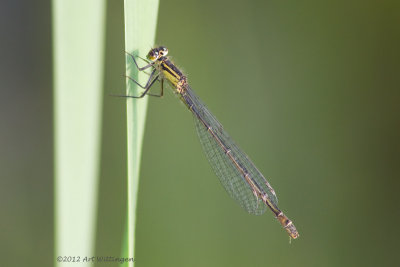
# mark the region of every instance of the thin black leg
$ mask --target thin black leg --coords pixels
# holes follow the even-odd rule
[[[164,89],[163,85],[164,83],[164,79],[162,79],[160,80],[161,84],[161,90],[159,95],[155,94],[146,93],[148,94],[146,95],[157,97],[163,97],[163,93]]]
[[[124,75],[124,76],[136,84],[140,87],[144,89],[148,89],[153,84],[152,79],[153,81],[153,77],[156,71],[156,69],[152,69],[154,70],[152,71],[148,80],[146,83],[147,84],[143,86],[136,81],[136,80],[131,77]],[[159,75],[158,74],[154,80],[158,80],[157,79]],[[151,85],[148,84],[152,83],[151,84]]]
[[[163,96],[161,95],[163,94],[159,95],[149,94],[148,92],[152,86],[155,82],[156,81],[158,80],[158,74],[155,79],[149,84],[147,88],[145,88],[145,91],[139,96],[134,96],[124,95],[126,96],[120,95],[116,95],[120,97],[135,98],[142,98],[146,95],[154,96],[159,97]],[[128,78],[130,78],[129,76]]]
[[[136,66],[139,71],[142,71],[151,67],[153,67],[154,68],[150,74],[149,74],[150,76],[145,85],[144,86],[131,77],[124,75],[124,76],[137,85],[145,90],[140,96],[120,95],[111,95],[114,96],[119,97],[138,98],[142,98],[146,95],[157,97],[162,97],[163,95],[163,79],[161,79],[161,91],[159,95],[149,93],[149,90],[158,79],[159,78],[159,74],[155,75],[155,72],[158,70],[153,66],[154,62],[150,63],[142,68],[138,66],[135,57],[131,54],[125,51],[126,54],[130,55]],[[146,61],[145,59],[141,58],[142,59]]]
[[[146,95],[158,97],[163,97],[164,95],[164,79],[160,79],[161,85],[161,90],[159,95],[147,93]]]
[[[138,65],[136,60],[134,56],[128,52],[125,51],[126,54],[130,55],[130,56],[134,62],[136,66],[139,71],[142,71],[149,68],[153,66],[155,62],[152,62],[147,65],[143,67],[139,67],[139,65]]]

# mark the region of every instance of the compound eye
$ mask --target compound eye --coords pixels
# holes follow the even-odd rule
[[[161,46],[159,49],[159,51],[162,56],[166,56],[168,53],[168,49],[165,47]]]
[[[148,53],[147,58],[152,61],[156,61],[159,57],[159,55],[158,51],[154,50],[152,50]]]

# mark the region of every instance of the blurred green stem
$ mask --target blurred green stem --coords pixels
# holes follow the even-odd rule
[[[90,255],[94,254],[95,228],[96,224],[99,156],[99,150],[102,95],[104,42],[105,24],[105,3],[101,0],[91,0],[85,1],[71,0],[67,1],[59,0],[53,0],[53,7],[54,84],[54,155],[55,173],[54,190],[55,256],[67,256]],[[61,263],[57,261],[58,266],[68,265],[71,263]]]

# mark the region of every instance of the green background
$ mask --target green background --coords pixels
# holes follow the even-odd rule
[[[156,40],[157,44],[167,46],[176,64],[184,70],[193,88],[240,146],[252,159],[268,179],[278,194],[280,208],[295,222],[301,237],[289,244],[288,236],[269,211],[263,216],[250,216],[228,196],[211,170],[198,142],[190,113],[168,89],[163,99],[150,98],[143,151],[138,212],[136,266],[397,266],[400,215],[398,198],[400,171],[400,92],[400,21],[398,1],[183,1],[161,0]],[[50,1],[3,1],[0,5],[1,18],[0,109],[1,126],[0,135],[0,266],[51,266],[54,260],[53,224],[52,48]],[[126,160],[125,101],[107,95],[124,92],[123,1],[108,1],[101,167],[96,256],[119,256],[124,228]],[[97,266],[118,266],[110,263]]]

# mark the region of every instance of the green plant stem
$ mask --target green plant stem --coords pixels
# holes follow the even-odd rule
[[[127,236],[124,246],[124,255],[134,259],[135,241],[136,210],[139,179],[139,171],[142,145],[143,141],[145,119],[147,106],[147,97],[140,99],[131,99],[127,98],[127,162],[128,169],[127,184],[127,192],[128,196],[127,201]],[[150,48],[154,44],[158,7],[158,0],[125,0],[125,48],[127,52],[136,55],[145,55]],[[136,66],[133,63],[131,58],[127,54],[126,59],[126,75],[131,77],[143,84],[146,80],[147,76],[137,72]],[[127,79],[127,95],[138,95],[139,91],[136,85]],[[133,262],[128,265],[133,267]]]

